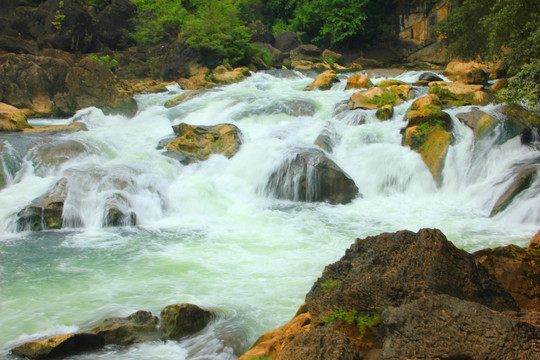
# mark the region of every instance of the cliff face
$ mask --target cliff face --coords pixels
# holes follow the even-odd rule
[[[452,11],[452,6],[449,0],[441,0],[434,4],[429,2],[420,6],[403,10],[399,17],[399,39],[413,41],[421,46],[426,46],[438,40],[430,27],[438,23]]]

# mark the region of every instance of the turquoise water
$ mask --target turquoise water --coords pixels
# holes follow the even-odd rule
[[[53,141],[75,140],[87,147],[85,152],[65,162],[44,168],[32,162],[26,151],[44,139],[2,135],[20,157],[7,187],[0,191],[0,357],[24,341],[90,328],[110,316],[126,316],[140,309],[157,313],[171,303],[190,302],[219,312],[219,319],[199,334],[179,342],[155,342],[127,348],[113,347],[72,359],[235,359],[261,334],[283,324],[292,317],[324,267],[340,258],[355,238],[403,229],[440,228],[455,245],[470,251],[513,243],[525,246],[540,224],[538,191],[529,191],[498,217],[488,218],[491,207],[515,174],[516,164],[534,160],[539,152],[521,145],[516,137],[473,156],[482,144],[474,143],[469,129],[456,122],[455,141],[447,157],[443,185],[438,189],[418,154],[401,145],[400,129],[404,126],[403,115],[410,103],[399,106],[392,120],[380,123],[370,111],[336,113],[336,105],[347,100],[354,91],[344,91],[344,79],[329,92],[302,92],[312,79],[298,72],[259,73],[241,83],[217,89],[172,109],[164,109],[163,103],[183,91],[174,87],[166,94],[139,96],[140,110],[135,119],[105,115],[96,109],[84,109],[75,116],[87,124],[89,131],[53,137]],[[363,195],[347,205],[301,203],[272,199],[263,190],[269,175],[285,155],[297,148],[309,148],[324,128],[333,130],[339,141],[330,157],[353,178]],[[206,162],[184,166],[162,155],[155,147],[161,139],[172,134],[171,126],[183,121],[201,126],[231,121],[242,130],[244,144],[232,159],[214,155]],[[83,226],[55,231],[14,233],[14,214],[55,184],[63,176],[71,181],[63,216],[83,218]],[[137,215],[137,227],[102,228],[105,199],[119,193]],[[419,72],[401,74],[400,79],[413,83]],[[498,107],[491,105],[482,109],[496,115]]]

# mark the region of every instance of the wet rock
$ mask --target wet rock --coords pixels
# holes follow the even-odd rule
[[[207,160],[213,154],[221,154],[229,158],[233,156],[240,150],[241,142],[241,132],[234,124],[221,124],[213,126],[196,126],[183,123],[172,127],[178,138],[170,142],[166,148],[169,150],[176,150],[186,156],[187,163]]]
[[[535,114],[524,109],[516,105],[509,105],[502,108],[503,113],[506,117],[506,121],[504,121],[503,126],[504,133],[500,141],[501,143],[516,136],[521,136],[522,144],[532,145],[535,138],[535,134],[540,134],[540,118]]]
[[[326,328],[317,328],[307,332],[298,334],[280,353],[276,360],[301,360],[305,359],[322,360],[361,360],[360,355],[355,345],[345,334]]]
[[[86,131],[87,127],[84,123],[78,122],[73,122],[72,124],[66,125],[54,125],[41,127],[37,127],[23,130],[23,133],[30,134],[44,134],[51,135],[61,133],[69,133],[81,131]]]
[[[315,141],[314,144],[329,153],[332,153],[334,147],[339,140],[339,134],[338,134],[333,130],[326,128],[318,135],[318,136]]]
[[[415,125],[406,128],[404,139],[404,144],[421,155],[422,159],[428,168],[434,179],[439,186],[442,182],[442,172],[444,165],[445,158],[452,140],[452,134],[437,124],[432,124],[425,122],[420,125]]]
[[[515,245],[508,245],[508,246],[482,250],[478,251],[473,254],[480,263],[499,281],[506,291],[510,293],[520,308],[524,310],[529,310],[540,311],[540,249],[537,247],[522,248]]]
[[[416,110],[409,109],[409,110],[406,114],[407,124],[406,128],[408,128],[424,124],[428,124],[430,126],[438,126],[447,131],[450,131],[452,128],[452,122],[451,118],[449,114],[434,107],[429,106],[425,106],[420,109]]]
[[[17,231],[23,231],[27,230],[36,231],[52,229],[61,229],[63,222],[62,218],[64,203],[68,193],[68,182],[66,178],[61,178],[49,192],[42,196],[33,200],[31,204],[26,207],[17,214]]]
[[[277,35],[275,40],[274,47],[278,49],[282,52],[287,53],[292,50],[298,47],[301,43],[299,39],[297,34],[293,32],[284,32],[278,35]]]
[[[428,94],[428,95],[421,97],[414,101],[412,105],[411,106],[410,110],[420,110],[426,108],[432,107],[439,109],[442,107],[442,103],[437,95],[433,94]]]
[[[185,92],[166,102],[165,105],[166,108],[171,108],[175,106],[190,100],[204,93],[204,90],[192,90]]]
[[[533,237],[530,242],[528,246],[529,249],[533,248],[540,247],[540,231],[538,231]]]
[[[377,110],[376,115],[377,118],[382,121],[390,119],[393,116],[394,110],[393,106],[390,104],[383,106]]]
[[[353,75],[347,79],[347,82],[345,90],[357,88],[360,89],[367,89],[373,87],[373,83],[372,82],[369,78],[368,76],[361,74],[355,74]]]
[[[472,129],[476,139],[481,138],[485,135],[491,133],[499,123],[497,119],[479,110],[476,109],[470,112],[458,114],[457,117],[459,120]]]
[[[402,231],[394,233],[384,233],[377,236],[356,240],[339,261],[326,267],[322,275],[313,286],[305,298],[314,325],[324,324],[323,318],[340,308],[366,313],[381,312],[389,306],[399,306],[427,296],[445,294],[464,300],[476,302],[496,311],[517,310],[516,302],[487,271],[484,267],[478,266],[475,256],[457,248],[437,229],[422,229],[417,233]]]
[[[335,72],[331,70],[327,70],[317,76],[315,80],[309,85],[304,90],[316,90],[314,89],[323,90],[327,90],[331,89],[332,85],[339,82],[339,78]]]
[[[201,330],[209,323],[213,316],[213,312],[204,309],[192,304],[174,304],[166,307],[161,313],[160,330],[162,334],[162,338],[177,340],[185,336],[192,334]]]
[[[110,207],[106,212],[104,223],[104,227],[111,227],[126,226],[130,225],[133,226],[137,224],[136,214],[132,211],[127,214],[115,207]]]
[[[473,105],[485,106],[491,102],[491,99],[488,93],[484,91],[476,91],[470,95],[469,100]]]
[[[74,159],[89,152],[89,148],[84,144],[75,140],[56,140],[39,143],[30,150],[28,156],[34,167],[36,175],[45,176],[52,170],[58,169],[63,164],[71,159]]]
[[[322,151],[314,149],[309,149],[294,153],[287,159],[271,174],[266,187],[268,193],[278,198],[287,199],[297,201],[320,202],[328,202],[332,204],[344,204],[353,200],[358,194],[358,189],[353,180],[335,163],[324,155]]]
[[[483,66],[480,64],[475,62],[471,62],[451,61],[447,66],[443,74],[444,75],[453,81],[460,81],[466,84],[484,84],[487,79],[487,74],[483,70]]]
[[[466,84],[459,81],[449,83],[445,82],[433,82],[429,83],[430,89],[429,94],[437,94],[443,103],[455,106],[469,105],[473,101],[481,103],[486,99],[483,93],[477,94],[483,89],[483,85]]]
[[[509,319],[480,304],[445,295],[430,295],[399,307],[389,307],[382,314],[384,325],[388,334],[385,339],[379,359],[401,359],[412,358],[435,359],[532,359],[540,350],[540,345],[537,340],[540,335],[540,329],[528,323]]]
[[[349,110],[362,109],[366,109],[366,110],[379,108],[375,102],[376,97],[380,97],[385,93],[390,91],[388,89],[379,87],[374,87],[367,90],[359,92],[354,93],[349,100],[348,104]]]
[[[64,357],[86,351],[90,351],[98,349],[104,346],[102,338],[95,334],[89,333],[77,333],[73,334],[59,335],[43,340],[27,342],[11,350],[11,354],[19,357],[31,359],[46,359]]]
[[[490,218],[505,210],[519,194],[530,187],[534,181],[538,176],[538,171],[536,167],[533,167],[522,170],[520,173],[516,175],[513,181],[506,191],[499,197],[494,206],[490,214]]]
[[[105,346],[111,344],[124,346],[147,341],[156,340],[157,327],[159,319],[150,312],[146,311],[139,311],[124,318],[121,317],[105,319],[101,325],[89,331],[98,336],[102,341]],[[81,349],[81,352],[85,350]]]
[[[311,316],[309,313],[305,304],[303,304],[298,311],[294,318],[285,325],[274,330],[263,334],[247,352],[241,356],[238,360],[250,360],[254,358],[260,358],[269,357],[275,359],[279,355],[283,348],[287,346],[298,334],[305,333],[311,329]]]
[[[421,74],[419,78],[419,81],[425,81],[429,82],[436,81],[443,81],[443,79],[441,77],[434,73],[430,72],[425,72]]]
[[[26,117],[22,111],[10,105],[4,103],[0,103],[0,132],[16,131],[20,131],[27,128],[31,128],[27,121]]]
[[[332,64],[336,63],[340,63],[340,61],[343,57],[343,55],[339,53],[326,49],[322,52],[322,54],[321,55],[324,61],[331,62]]]
[[[217,84],[224,85],[235,83],[243,80],[250,75],[249,69],[244,67],[236,68],[232,70],[228,70],[225,66],[221,65],[214,69],[209,76],[211,81]]]

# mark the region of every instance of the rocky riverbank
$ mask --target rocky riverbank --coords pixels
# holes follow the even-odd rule
[[[338,262],[327,266],[306,296],[306,301],[289,323],[260,337],[250,350],[241,356],[239,360],[260,359],[329,359],[393,359],[397,358],[454,359],[534,359],[540,350],[540,253],[539,232],[526,249],[511,245],[501,248],[481,250],[471,254],[457,248],[437,229],[422,229],[417,233],[401,231],[356,240]],[[146,341],[177,340],[194,334],[203,329],[216,316],[216,312],[204,310],[192,304],[176,304],[165,307],[159,318],[146,311],[139,311],[125,318],[110,318],[94,329],[28,342],[14,348],[10,353],[18,357],[33,359],[57,358],[97,350],[107,345],[128,346]]]
[[[356,240],[339,261],[326,267],[307,295],[305,303],[289,323],[260,337],[251,349],[239,358],[240,360],[257,359],[403,359],[407,358],[446,359],[534,359],[540,351],[539,274],[540,248],[537,241],[532,241],[528,248],[520,248],[512,245],[502,248],[481,251],[471,254],[456,248],[439,230],[423,229],[417,233],[401,231]]]

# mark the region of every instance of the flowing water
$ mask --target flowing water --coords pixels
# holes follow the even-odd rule
[[[491,208],[525,164],[538,163],[539,151],[521,144],[519,137],[506,139],[502,125],[492,137],[476,142],[471,130],[457,120],[456,113],[468,111],[470,107],[452,109],[455,141],[447,155],[443,183],[438,188],[418,154],[401,145],[400,131],[405,125],[404,114],[412,102],[398,106],[392,119],[384,122],[377,121],[374,111],[340,111],[354,90],[344,90],[346,76],[329,91],[303,91],[313,78],[293,71],[258,72],[241,83],[215,89],[168,110],[162,104],[184,91],[172,86],[166,94],[138,96],[139,112],[133,119],[105,115],[95,107],[79,111],[72,120],[86,123],[89,131],[51,136],[12,134],[0,136],[4,146],[2,164],[8,184],[0,193],[0,357],[7,357],[10,348],[25,341],[91,328],[107,317],[126,316],[140,309],[159,313],[166,305],[187,301],[218,312],[218,319],[196,336],[180,341],[146,343],[127,348],[113,347],[72,359],[236,359],[259,335],[289,321],[326,264],[337,261],[356,238],[404,229],[439,228],[459,247],[469,251],[513,243],[524,246],[540,226],[540,196],[538,180],[497,217],[489,218]],[[335,148],[329,156],[354,180],[363,196],[345,205],[297,202],[275,199],[265,189],[270,175],[294,150],[312,148],[316,137],[324,131],[331,136]],[[156,150],[157,143],[173,134],[171,126],[183,122],[196,125],[232,123],[241,128],[243,145],[231,160],[216,154],[207,161],[185,166]],[[53,186],[63,176],[71,181],[63,213],[65,229],[38,232],[16,232],[16,213]],[[113,201],[119,209],[136,213],[137,226],[103,227],[104,211]],[[421,72],[406,72],[396,78],[413,83]],[[489,105],[481,109],[501,119],[498,105]],[[52,161],[47,146],[58,151]],[[427,90],[416,88],[419,96]]]

